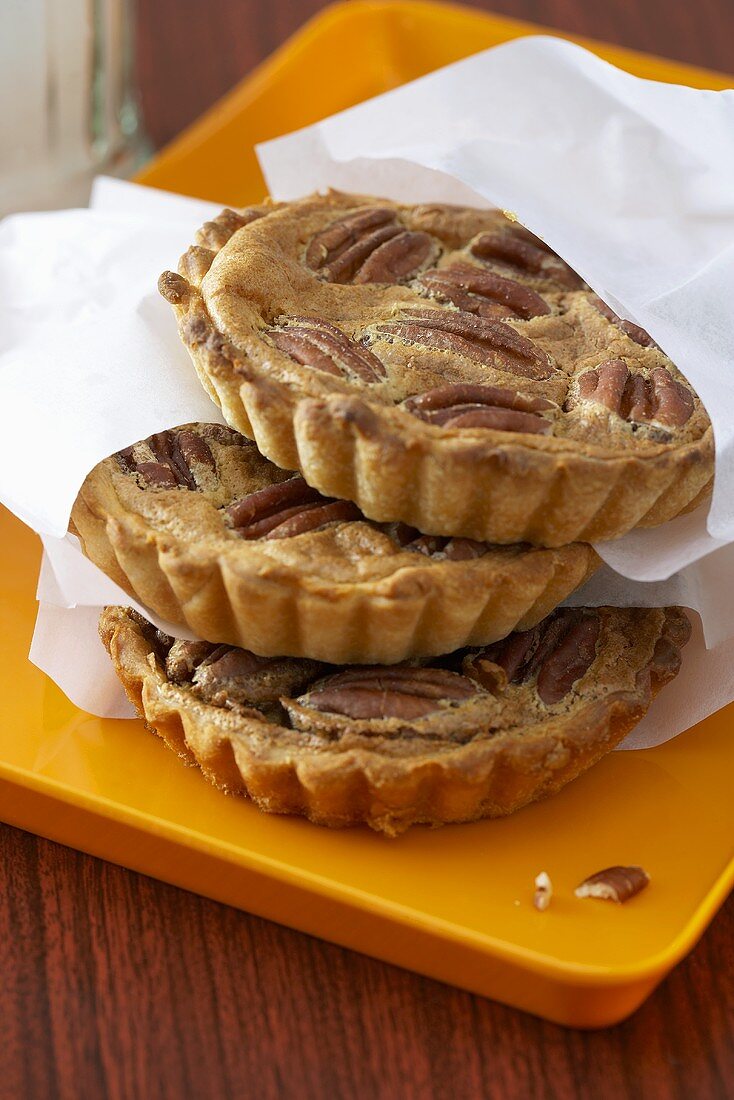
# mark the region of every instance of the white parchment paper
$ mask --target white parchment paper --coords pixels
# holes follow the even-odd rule
[[[679,364],[709,406],[717,437],[717,488],[714,507],[598,548],[618,572],[605,567],[574,598],[574,602],[657,605],[675,602],[700,610],[710,650],[706,650],[700,626],[686,654],[683,674],[659,699],[628,745],[655,745],[734,699],[733,497],[734,409],[732,278],[734,271],[734,104],[729,94],[696,92],[637,80],[558,40],[526,39],[477,56],[261,149],[262,164],[277,198],[333,185],[406,199],[456,201],[509,208],[567,258],[613,307],[648,329]],[[0,395],[8,412],[0,445],[0,499],[45,537],[46,556],[39,584],[40,610],[31,656],[81,708],[111,717],[131,714],[95,634],[99,607],[109,602],[133,602],[82,556],[73,537],[65,536],[71,505],[86,472],[105,455],[153,432],[190,420],[222,420],[197,381],[167,305],[156,292],[157,276],[184,252],[199,225],[220,207],[106,179],[95,187],[91,210],[17,216],[0,224]],[[161,628],[186,636],[143,609]],[[33,421],[33,448],[28,447],[28,422]]]
[[[0,223],[0,398],[4,412],[0,446],[0,501],[30,526],[44,535],[64,536],[71,507],[86,474],[101,459],[125,445],[176,424],[197,420],[224,421],[194,375],[188,354],[177,335],[172,309],[156,291],[160,272],[175,265],[203,221],[219,211],[220,207],[111,181],[98,189],[100,208],[11,216]]]

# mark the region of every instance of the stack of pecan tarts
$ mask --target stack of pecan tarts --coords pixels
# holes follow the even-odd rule
[[[203,227],[176,272],[163,273],[158,287],[172,306],[198,376],[227,422],[175,426],[106,458],[86,477],[71,520],[88,556],[137,600],[184,635],[163,632],[131,608],[106,608],[99,629],[122,683],[147,725],[224,791],[248,795],[260,808],[334,826],[363,823],[392,836],[415,823],[440,824],[504,815],[559,789],[610,751],[643,716],[656,692],[676,675],[691,627],[680,608],[560,607],[599,563],[589,542],[619,537],[636,526],[661,524],[704,501],[713,486],[713,443],[710,422],[697,394],[645,331],[613,313],[548,245],[500,213],[437,205],[405,206],[360,195],[330,194],[224,213]]]

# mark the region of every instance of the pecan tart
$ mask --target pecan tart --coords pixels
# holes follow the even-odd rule
[[[299,476],[278,468],[261,455],[254,444],[230,428],[212,424],[191,424],[155,435],[104,460],[87,477],[72,511],[72,524],[88,557],[127,591],[170,622],[184,624],[201,637],[242,646],[263,655],[307,656],[329,661],[393,663],[406,658],[441,653],[469,644],[485,644],[539,621],[595,570],[599,558],[587,543],[550,550],[525,546],[493,546],[468,539],[426,536],[403,524],[380,524],[366,520],[352,502],[324,498]]]
[[[464,650],[430,663],[340,668],[302,659],[257,657],[244,650],[201,642],[178,641],[157,631],[136,613],[120,607],[104,609],[99,633],[131,701],[149,727],[188,762],[198,764],[209,780],[227,792],[246,794],[268,812],[302,814],[321,825],[338,826],[362,823],[394,836],[416,822],[434,825],[504,815],[560,789],[611,750],[645,713],[655,693],[677,673],[690,627],[681,609],[583,608],[557,610],[532,629],[484,648]]]
[[[557,254],[502,213],[443,206],[403,206],[379,199],[334,192],[275,207],[239,228],[220,247],[196,248],[183,256],[178,273],[164,272],[158,286],[177,313],[180,331],[202,381],[232,426],[256,440],[261,451],[282,468],[299,469],[307,482],[326,495],[355,501],[365,515],[380,521],[403,521],[425,532],[502,543],[525,541],[547,546],[617,537],[637,525],[657,525],[694,506],[711,492],[714,444],[709,419],[696,393],[645,331],[611,312]]]

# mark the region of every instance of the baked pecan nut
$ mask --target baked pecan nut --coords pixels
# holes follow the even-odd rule
[[[404,319],[377,325],[377,332],[397,338],[408,344],[418,344],[430,349],[450,352],[490,367],[537,380],[548,379],[553,373],[554,368],[549,356],[532,342],[507,324],[460,311],[414,310],[405,310]]]
[[[224,510],[235,534],[244,539],[277,539],[290,537],[319,529],[330,523],[352,521],[364,518],[357,506],[350,502],[325,498],[298,476],[256,491],[228,506]]]
[[[357,521],[363,518],[361,513],[357,506],[351,502],[333,499],[329,500],[325,498],[323,503],[311,505],[302,510],[284,518],[280,524],[269,532],[266,537],[272,539],[292,537],[312,531],[318,530],[332,523]]]
[[[167,675],[171,681],[177,684],[181,684],[192,680],[200,664],[217,648],[217,644],[204,641],[198,641],[178,639],[172,642],[165,659],[165,666]]]
[[[369,523],[354,502],[325,497],[296,475],[285,480],[269,484],[220,508],[228,527],[236,536],[248,541],[287,538],[324,528],[329,524],[360,521]],[[214,488],[218,481],[216,462],[207,440],[216,441],[226,446],[247,446],[247,441],[232,429],[208,423],[197,431],[180,428],[157,434],[117,453],[113,458],[125,473],[136,477],[142,488],[184,489],[195,491]],[[426,536],[404,524],[387,524],[382,529],[402,547],[440,560],[461,561],[480,557],[489,550],[488,544],[462,538]]]
[[[435,256],[438,250],[437,242],[427,233],[408,231],[398,222],[396,212],[387,209],[375,208],[353,214],[340,219],[315,235],[307,247],[305,259],[308,266],[330,282],[341,283],[397,283],[411,278]]]
[[[318,318],[289,318],[279,326],[269,331],[269,338],[276,347],[295,361],[312,369],[348,379],[355,378],[367,383],[379,382],[386,376],[385,368],[378,358],[367,348],[357,344],[338,328]]]
[[[590,294],[590,300],[599,313],[610,321],[640,346],[658,348],[657,344],[646,331],[632,322],[621,318],[596,294]]]
[[[600,630],[599,615],[592,609],[565,608],[555,612],[529,631],[517,632],[472,656],[464,665],[466,674],[477,678],[478,682],[488,682],[493,677],[488,665],[493,664],[502,670],[508,684],[525,683],[535,678],[537,694],[543,703],[550,706],[559,702],[570,692],[574,685],[588,670],[595,659]],[[496,679],[501,683],[501,676]]]
[[[436,255],[437,246],[429,234],[404,230],[375,248],[360,266],[353,278],[353,283],[399,283],[409,279]]]
[[[341,272],[338,266],[332,271],[331,266],[336,264],[339,258],[349,254],[354,247],[358,246],[376,232],[388,227],[397,231],[395,211],[383,208],[374,208],[360,211],[337,220],[313,236],[306,250],[305,259],[306,263],[311,269],[321,271],[328,279]]]
[[[402,407],[416,416],[430,423],[453,428],[488,428],[497,430],[535,434],[546,434],[552,430],[552,423],[539,413],[554,408],[553,403],[541,397],[528,397],[513,390],[499,387],[465,384],[458,384],[436,388],[404,400]]]
[[[308,486],[302,478],[296,476],[287,480],[266,486],[251,493],[227,506],[224,510],[234,528],[247,529],[292,507],[299,507],[322,499],[318,491]]]
[[[465,538],[424,535],[415,528],[399,522],[394,528],[394,536],[399,545],[406,549],[443,560],[460,561],[477,559],[487,553],[489,549],[489,544]]]
[[[482,651],[478,651],[465,656],[461,663],[461,672],[479,685],[487,692],[494,695],[501,695],[507,688],[508,680],[504,669]]]
[[[159,632],[152,636],[150,623],[142,621],[171,682],[189,687],[200,699],[214,706],[237,710],[254,706],[280,711],[279,696],[303,691],[324,668],[319,662],[301,659],[261,657],[241,648],[200,641],[176,640]]]
[[[525,275],[550,279],[563,286],[573,289],[583,286],[583,282],[576,272],[543,242],[517,227],[507,228],[483,233],[470,244],[470,254],[481,260],[496,263],[515,270]]]
[[[674,379],[666,367],[656,367],[648,377],[640,373],[632,373],[623,359],[606,360],[598,366],[581,374],[578,380],[578,392],[581,399],[601,405],[628,422],[661,424],[666,428],[682,427],[691,416],[694,410],[693,396],[686,386]]]
[[[460,674],[444,669],[401,666],[387,666],[350,669],[332,676],[313,686],[308,694],[298,700],[299,704],[308,709],[342,715],[356,719],[394,718],[401,719],[418,719],[443,708],[470,699],[479,692],[478,686]]]
[[[418,280],[420,286],[436,297],[450,302],[461,310],[489,319],[514,318],[526,320],[536,316],[549,314],[551,310],[547,302],[532,289],[516,281],[470,264],[456,264],[443,268],[435,268],[425,272]]]
[[[530,675],[537,668],[537,691],[541,700],[548,705],[556,704],[569,693],[576,682],[587,672],[595,657],[600,628],[598,617],[592,614],[575,613],[571,610],[569,616],[560,615],[543,638],[532,662],[527,665],[525,675]],[[553,626],[558,628],[554,638]]]
[[[158,433],[135,445],[124,449],[116,454],[117,461],[125,472],[139,475],[145,485],[150,487],[167,488],[183,487],[194,490],[200,487],[203,471],[216,471],[216,465],[210,449],[204,440],[196,433],[183,429],[175,432],[169,431]]]

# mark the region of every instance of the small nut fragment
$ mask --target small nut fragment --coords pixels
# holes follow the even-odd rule
[[[644,869],[638,866],[612,866],[596,873],[585,879],[575,890],[575,895],[580,898],[590,897],[613,901],[617,903],[624,903],[641,892],[650,883],[650,877]]]
[[[545,911],[549,906],[552,898],[553,890],[551,880],[547,872],[543,871],[536,876],[534,883],[535,889],[533,901],[534,907],[539,911]]]

